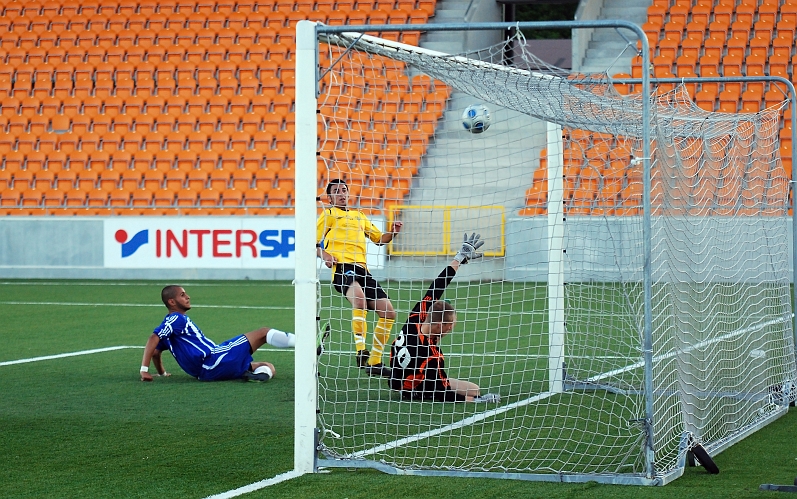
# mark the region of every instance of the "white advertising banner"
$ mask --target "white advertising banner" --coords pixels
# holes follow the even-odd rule
[[[295,265],[294,257],[295,245],[295,221],[293,217],[268,218],[264,217],[115,217],[104,220],[103,242],[104,250],[104,268],[214,268],[293,269]],[[382,266],[384,258],[384,248],[369,244],[368,264],[370,268]],[[385,223],[381,220],[372,220],[378,228]]]

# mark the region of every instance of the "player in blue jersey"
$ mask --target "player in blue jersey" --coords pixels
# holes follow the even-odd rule
[[[264,327],[229,340],[218,345],[204,335],[185,313],[191,309],[190,300],[183,287],[172,285],[163,288],[161,297],[169,312],[147,341],[140,370],[141,381],[152,381],[153,377],[149,372],[150,361],[153,362],[159,376],[169,376],[162,366],[161,351],[169,350],[181,368],[191,376],[203,381],[213,381],[235,379],[243,379],[249,381],[267,381],[276,374],[275,366],[268,362],[253,362],[252,354],[259,348],[266,343],[279,348],[295,347],[295,335],[277,329]]]

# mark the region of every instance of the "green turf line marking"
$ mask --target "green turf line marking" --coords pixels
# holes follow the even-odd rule
[[[235,497],[258,490],[273,485],[301,476],[301,473],[292,470],[285,473],[280,474],[272,478],[253,483],[242,487],[218,494],[206,497],[205,499],[227,499]]]
[[[4,366],[34,362],[48,360],[99,353],[125,349],[143,349],[143,346],[113,346],[115,347],[110,347],[74,352],[38,357],[22,359],[0,362],[0,366]]]
[[[152,307],[163,308],[163,304],[146,304],[124,303],[92,303],[70,302],[39,302],[17,301],[0,301],[0,305],[32,305],[63,306],[88,306],[92,307],[103,306],[128,307]],[[221,309],[245,309],[268,310],[293,310],[295,307],[263,306],[227,305],[193,305],[192,309],[212,308]]]

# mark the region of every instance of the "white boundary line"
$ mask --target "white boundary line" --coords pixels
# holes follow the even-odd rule
[[[259,490],[263,488],[296,478],[303,475],[294,470],[280,474],[272,478],[259,481],[236,489],[206,497],[205,499],[228,499]]]
[[[549,392],[543,392],[536,396],[497,408],[482,412],[443,427],[417,434],[345,456],[346,458],[355,459],[359,459],[369,455],[395,448],[399,446],[444,433],[481,421],[490,417],[495,416],[515,408],[524,406],[550,397],[556,394]]]
[[[162,286],[174,284],[170,282],[114,282],[72,281],[67,282],[49,281],[0,281],[1,285],[21,285],[66,286]],[[194,282],[187,280],[184,282],[191,287],[261,287],[265,285],[262,282],[250,283],[249,284],[236,282],[228,284]],[[277,281],[269,281],[267,285],[270,287],[294,287],[289,283],[281,283]]]
[[[143,349],[143,346],[116,346],[114,347],[110,347],[74,352],[37,357],[0,362],[0,366],[4,366],[20,364],[55,359],[99,353],[125,349]]]
[[[470,353],[456,352],[446,352],[444,357],[481,357],[504,358],[537,359],[546,359],[550,356],[546,354],[532,354],[491,352]],[[574,359],[580,359],[589,360],[593,359],[606,360],[619,360],[628,359],[630,356],[604,356],[594,355],[582,356],[568,355],[567,358]],[[324,355],[346,356],[352,354],[352,350],[328,350],[324,349]],[[285,351],[283,349],[278,351]]]
[[[272,478],[253,483],[246,486],[231,490],[223,493],[210,496],[206,499],[226,499],[235,497],[292,479],[301,476],[301,474],[293,470],[279,475]],[[0,366],[14,365],[33,362],[100,353],[125,349],[143,349],[143,346],[117,346],[60,354],[0,362]]]
[[[430,437],[458,429],[471,424],[525,405],[557,395],[551,392],[542,392],[536,396],[480,413],[451,424],[435,429],[406,437],[371,448],[360,451],[345,456],[343,458],[358,459]],[[716,338],[707,339],[683,349],[674,351],[660,356],[654,357],[653,362],[659,362],[673,357],[682,353],[698,349],[713,343],[722,341],[780,323],[788,323],[792,317],[778,317],[762,323],[752,325],[742,329],[724,334]],[[588,382],[594,382],[626,372],[643,367],[645,362],[637,362],[628,366],[595,376],[587,379]]]
[[[0,305],[31,305],[54,306],[84,306],[95,307],[99,306],[118,307],[152,307],[163,308],[163,304],[147,304],[125,303],[97,303],[75,302],[40,302],[18,301],[0,301]],[[295,307],[261,306],[227,305],[197,305],[192,307],[192,310],[207,308],[220,309],[244,309],[267,310],[293,310]]]

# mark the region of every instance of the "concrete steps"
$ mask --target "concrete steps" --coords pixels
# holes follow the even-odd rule
[[[621,31],[626,39],[613,29],[601,29],[594,32],[582,62],[580,70],[585,73],[592,72],[607,72],[611,75],[622,72],[630,73],[631,60],[636,54],[636,40],[633,35],[626,30]],[[647,9],[651,4],[651,0],[604,0],[599,16],[599,20],[626,20],[641,26],[646,20],[647,16]]]
[[[483,134],[473,135],[463,130],[460,119],[462,113],[468,105],[481,102],[480,99],[455,91],[451,96],[433,142],[429,145],[418,175],[414,179],[409,204],[460,205],[503,205],[507,211],[521,207],[524,202],[525,191],[530,185],[534,170],[538,164],[539,151],[545,146],[544,123],[516,112],[489,104],[493,117],[490,129]],[[461,53],[464,49],[465,38],[462,32],[428,32],[421,37],[421,47],[450,54]],[[429,23],[462,23],[471,0],[438,0],[435,16],[429,19]]]

